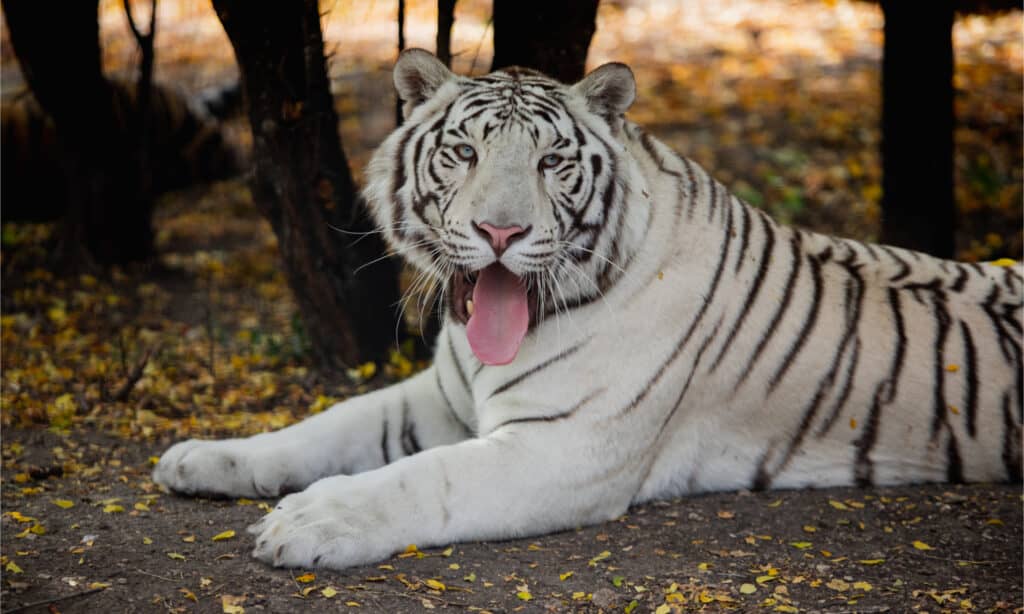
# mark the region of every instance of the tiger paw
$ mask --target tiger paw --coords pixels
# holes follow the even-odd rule
[[[383,508],[375,509],[379,503],[371,492],[354,487],[354,478],[347,476],[335,476],[318,481],[302,492],[285,497],[274,510],[249,528],[249,532],[257,535],[253,557],[278,567],[321,567],[338,569],[379,561],[390,555],[400,547],[397,536],[388,526],[388,515]]]
[[[153,473],[154,481],[176,492],[209,496],[273,497],[290,490],[294,490],[311,481],[291,474],[288,455],[278,448],[263,446],[244,439],[217,441],[207,441],[192,439],[174,445],[163,454]]]

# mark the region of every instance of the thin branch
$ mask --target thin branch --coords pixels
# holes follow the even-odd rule
[[[150,357],[159,346],[154,344],[144,355],[140,361],[136,364],[128,375],[126,380],[111,397],[111,401],[120,402],[126,400],[131,391],[141,378]]]
[[[11,614],[28,610],[35,607],[54,604],[60,602],[89,595],[106,589],[108,587],[98,587],[59,597],[40,600],[28,603],[7,611],[7,614]]]

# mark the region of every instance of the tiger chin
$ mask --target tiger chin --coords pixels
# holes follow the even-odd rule
[[[602,65],[571,87],[526,69],[508,69],[477,78],[457,77],[427,51],[409,50],[400,55],[393,76],[407,119],[377,150],[367,170],[366,202],[393,249],[445,287],[448,306],[432,366],[403,382],[348,400],[289,428],[244,439],[181,442],[165,452],[153,474],[155,481],[181,493],[272,498],[297,489],[253,527],[256,557],[276,566],[341,568],[378,561],[405,547],[536,535],[616,518],[635,503],[707,491],[971,481],[1021,481],[1022,365],[1022,267],[946,262],[923,254],[786,228],[737,199],[701,169],[623,117],[637,92],[631,71],[623,64]]]

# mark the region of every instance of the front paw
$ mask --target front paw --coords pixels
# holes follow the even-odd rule
[[[401,533],[395,530],[392,519],[372,492],[356,487],[356,477],[336,476],[317,481],[305,491],[285,497],[274,510],[249,528],[249,532],[258,535],[252,556],[278,567],[322,567],[338,569],[380,561],[402,547]]]
[[[154,481],[174,491],[194,495],[221,496],[275,497],[288,490],[291,476],[287,472],[288,458],[283,457],[274,450],[245,439],[217,441],[207,441],[192,439],[174,445],[163,454],[153,473]],[[305,486],[301,483],[295,485],[292,489]]]

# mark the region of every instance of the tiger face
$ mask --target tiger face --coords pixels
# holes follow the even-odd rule
[[[470,346],[484,365],[511,363],[529,329],[548,316],[599,297],[616,276],[622,254],[617,240],[621,230],[626,189],[622,168],[629,160],[615,134],[622,129],[622,115],[636,96],[632,72],[622,64],[605,64],[574,86],[566,86],[536,72],[514,68],[473,79],[455,76],[430,53],[411,49],[401,56],[394,70],[395,85],[402,100],[407,121],[377,151],[368,168],[367,201],[392,247],[439,284],[451,318],[465,325]]]

